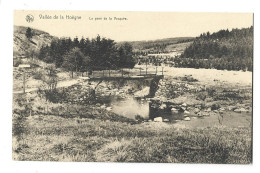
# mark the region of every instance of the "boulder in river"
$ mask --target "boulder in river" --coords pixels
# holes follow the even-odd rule
[[[185,109],[184,114],[190,114],[190,112],[186,110]]]
[[[196,108],[194,110],[195,115],[196,114],[201,111],[199,110],[201,109]]]
[[[190,121],[191,120],[190,117],[186,117],[185,116],[184,121]]]
[[[163,122],[163,121],[162,117],[157,117],[153,119],[155,120],[153,121],[158,122]]]
[[[175,113],[178,113],[178,110],[175,108],[171,108],[171,111]]]
[[[111,111],[112,109],[112,107],[107,107],[106,109],[107,111]]]
[[[185,103],[183,103],[182,106],[186,107],[188,105]]]
[[[169,122],[169,119],[163,119],[164,122]]]
[[[166,104],[162,104],[160,107],[160,109],[164,109],[168,106]]]

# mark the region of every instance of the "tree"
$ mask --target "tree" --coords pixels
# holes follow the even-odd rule
[[[132,46],[128,43],[124,43],[118,50],[119,57],[119,61],[120,61],[118,65],[120,66],[118,67],[133,68],[135,64],[134,56],[133,58]]]
[[[26,35],[27,39],[31,40],[29,39],[31,39],[33,35],[32,30],[29,26],[26,31]]]
[[[65,69],[72,72],[72,79],[73,77],[73,71],[74,71],[78,72],[80,69],[82,65],[82,63],[84,56],[82,52],[81,52],[79,48],[75,47],[77,48],[74,48],[65,55],[63,64],[62,65]]]

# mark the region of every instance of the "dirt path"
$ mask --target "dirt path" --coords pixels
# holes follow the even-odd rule
[[[70,80],[62,81],[58,82],[57,87],[57,88],[68,87],[73,85],[79,83],[78,79],[74,79]],[[26,92],[31,92],[36,91],[39,89],[37,88],[29,88],[31,89],[26,89],[25,93]],[[21,91],[13,91],[14,95],[15,94],[23,93],[23,90],[19,90]]]

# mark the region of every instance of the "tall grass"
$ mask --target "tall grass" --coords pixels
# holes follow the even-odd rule
[[[24,133],[22,138],[14,148],[14,152],[19,156],[13,159],[20,160],[63,161],[80,161],[137,162],[163,162],[186,163],[223,163],[221,164],[231,163],[248,164],[252,162],[251,135],[250,129],[246,128],[231,128],[219,126],[200,129],[178,129],[169,124],[161,124],[161,127],[158,123],[142,124],[138,124],[132,125],[128,123],[104,121],[98,119],[78,118],[65,118],[54,116],[35,116],[28,117],[25,123],[27,123],[27,133]],[[26,143],[26,145],[21,144]]]

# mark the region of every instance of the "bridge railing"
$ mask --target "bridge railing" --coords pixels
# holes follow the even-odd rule
[[[132,69],[128,68],[124,68],[117,70],[108,70],[92,71],[92,74],[89,74],[89,77],[92,78],[110,77],[125,77],[140,76],[163,75],[163,67],[155,67],[153,68],[136,68]]]

